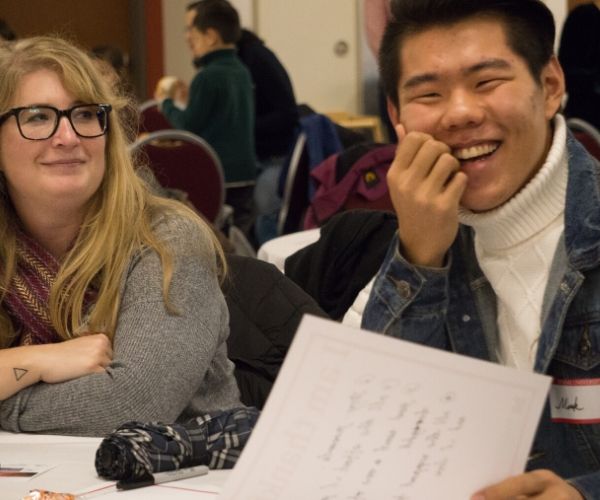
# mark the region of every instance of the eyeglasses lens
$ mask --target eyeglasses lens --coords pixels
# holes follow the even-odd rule
[[[56,130],[59,115],[55,109],[48,107],[41,106],[23,109],[18,113],[18,121],[21,132],[25,138],[36,140],[46,139],[52,136]],[[96,105],[81,105],[72,108],[66,112],[70,122],[75,131],[79,136],[88,138],[100,136],[106,132],[107,116],[106,110],[100,106]]]

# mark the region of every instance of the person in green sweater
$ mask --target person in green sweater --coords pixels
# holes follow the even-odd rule
[[[199,135],[213,147],[221,160],[224,169],[226,185],[226,201],[234,210],[234,224],[248,235],[253,222],[253,192],[256,174],[256,163],[254,141],[254,103],[251,76],[236,54],[235,44],[240,37],[241,31],[238,13],[228,2],[220,0],[204,0],[189,4],[185,15],[186,31],[186,40],[194,57],[194,65],[199,68],[188,89],[184,82],[178,81],[168,89],[158,87],[155,96],[161,103],[162,112],[174,127],[184,129]]]

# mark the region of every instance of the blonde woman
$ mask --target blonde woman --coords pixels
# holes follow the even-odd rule
[[[228,311],[218,283],[223,269],[223,254],[211,231],[195,214],[176,202],[155,197],[137,176],[126,146],[126,133],[119,117],[127,102],[114,94],[85,53],[61,38],[38,37],[0,45],[0,428],[11,431],[102,436],[126,420],[175,422],[204,411],[232,408],[241,404],[231,362],[227,359]]]

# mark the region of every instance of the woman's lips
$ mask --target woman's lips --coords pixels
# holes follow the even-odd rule
[[[43,165],[50,166],[64,166],[80,164],[84,163],[84,160],[77,158],[68,158],[64,159],[47,161],[42,162]]]

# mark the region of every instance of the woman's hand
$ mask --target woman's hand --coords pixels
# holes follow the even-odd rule
[[[112,360],[113,353],[110,341],[106,335],[101,333],[86,335],[59,343],[42,345],[40,350],[37,354],[40,365],[40,380],[47,383],[56,383],[78,378],[82,376],[94,373],[102,373]]]
[[[55,344],[31,345],[0,349],[0,401],[8,398],[21,390],[38,382],[56,383],[70,380],[94,373],[102,373],[111,362],[113,354],[110,340],[104,333],[88,334],[87,335]]]

